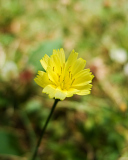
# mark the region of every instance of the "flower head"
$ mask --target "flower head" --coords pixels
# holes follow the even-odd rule
[[[42,92],[48,94],[50,98],[53,98],[63,100],[67,97],[69,97],[73,96],[73,94],[81,95],[85,95],[90,94],[90,91],[92,87],[91,83],[94,76],[91,73],[89,69],[84,69],[85,67],[86,62],[85,60],[81,58],[77,59],[78,55],[74,50],[73,50],[66,62],[65,59],[65,54],[63,49],[59,49],[61,50],[53,50],[53,54],[49,57],[48,55],[45,55],[40,61],[42,65],[45,70],[45,72],[43,71],[38,71],[38,74],[36,78],[34,79],[37,84],[43,88]]]

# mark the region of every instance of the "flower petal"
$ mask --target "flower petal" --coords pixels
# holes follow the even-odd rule
[[[70,69],[71,66],[72,68],[72,65],[76,62],[78,55],[78,53],[73,50],[72,51],[66,63],[65,69],[66,71]]]
[[[57,73],[53,71],[51,67],[49,66],[47,69],[47,73],[50,80],[56,85],[57,85],[58,81],[58,77]]]
[[[67,92],[67,96],[65,97],[72,97],[74,95],[72,94],[76,94],[78,91],[78,90],[74,88],[70,88]]]
[[[49,94],[49,98],[54,98],[55,97],[56,89],[54,85],[48,85],[41,91],[44,93]]]
[[[66,92],[61,90],[60,88],[56,88],[54,85],[47,85],[43,90],[42,92],[48,94],[50,98],[53,98],[63,100],[66,98]]]
[[[76,75],[75,78],[74,83],[73,81],[72,87],[78,86],[82,86],[88,84],[92,82],[92,80],[94,77],[91,72],[90,73],[88,69],[84,69],[86,70],[83,70]]]
[[[83,86],[82,86],[77,87],[76,89],[80,90],[75,94],[81,95],[85,95],[90,94],[90,89],[91,91],[92,85],[90,84]]]
[[[57,87],[55,95],[55,99],[65,100],[64,99],[66,98],[66,94],[65,91],[62,90],[58,88]]]
[[[73,76],[85,68],[86,62],[84,59],[80,58],[78,59],[77,59],[72,67],[72,71],[71,71],[73,75]]]
[[[52,82],[49,81],[48,74],[42,71],[38,71],[38,75],[37,76],[34,80],[38,85],[44,88],[44,87]]]
[[[57,55],[59,59],[61,64],[63,65],[65,62],[65,54],[63,48],[59,49],[61,50],[57,49],[59,50],[53,50],[53,54],[57,54]]]
[[[50,58],[49,63],[49,67],[51,67],[51,71],[52,70],[57,74],[61,74],[61,65],[60,60],[57,54],[53,54]]]
[[[45,54],[44,58],[43,58],[40,60],[41,64],[45,70],[47,69],[50,57],[49,56]]]

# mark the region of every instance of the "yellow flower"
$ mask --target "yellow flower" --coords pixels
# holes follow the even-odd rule
[[[43,88],[42,92],[48,94],[50,98],[53,98],[63,100],[67,97],[69,97],[73,96],[73,94],[81,95],[85,95],[90,94],[90,92],[92,85],[89,83],[91,83],[94,76],[91,73],[89,69],[84,69],[85,67],[86,62],[85,60],[81,58],[77,59],[78,55],[74,50],[73,50],[66,62],[65,59],[65,54],[63,49],[59,49],[61,50],[53,50],[53,54],[49,57],[48,55],[45,55],[40,61],[42,65],[45,70],[45,72],[43,71],[38,71],[38,74],[36,78],[34,79],[37,84]]]

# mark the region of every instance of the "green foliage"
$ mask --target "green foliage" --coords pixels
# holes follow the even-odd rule
[[[43,70],[41,64],[39,62],[40,59],[42,59],[42,56],[43,58],[46,53],[49,57],[52,53],[53,49],[57,49],[62,47],[62,41],[60,38],[59,40],[49,41],[43,42],[43,44],[39,45],[39,46],[36,50],[32,52],[29,58],[29,64],[33,65],[35,67],[36,71],[41,70]]]
[[[14,155],[19,155],[21,156],[22,154],[20,146],[18,144],[18,138],[14,133],[6,131],[7,130],[0,130],[0,154],[2,154],[9,155],[7,154]]]

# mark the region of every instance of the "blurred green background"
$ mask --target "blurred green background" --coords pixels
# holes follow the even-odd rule
[[[57,107],[46,131],[39,150],[39,160],[128,160],[128,111],[127,107],[128,101],[128,13],[128,0],[0,0],[0,160],[28,160],[39,136],[41,130],[50,111],[54,100],[48,98],[48,96],[42,93],[42,88],[36,85],[33,79],[36,75],[38,70],[43,70],[39,60],[46,54],[51,55],[53,49],[64,48],[67,57],[73,48],[79,53],[79,57],[86,59],[87,63],[86,68],[90,68],[94,75],[92,93],[86,96],[74,96],[58,103]]]

